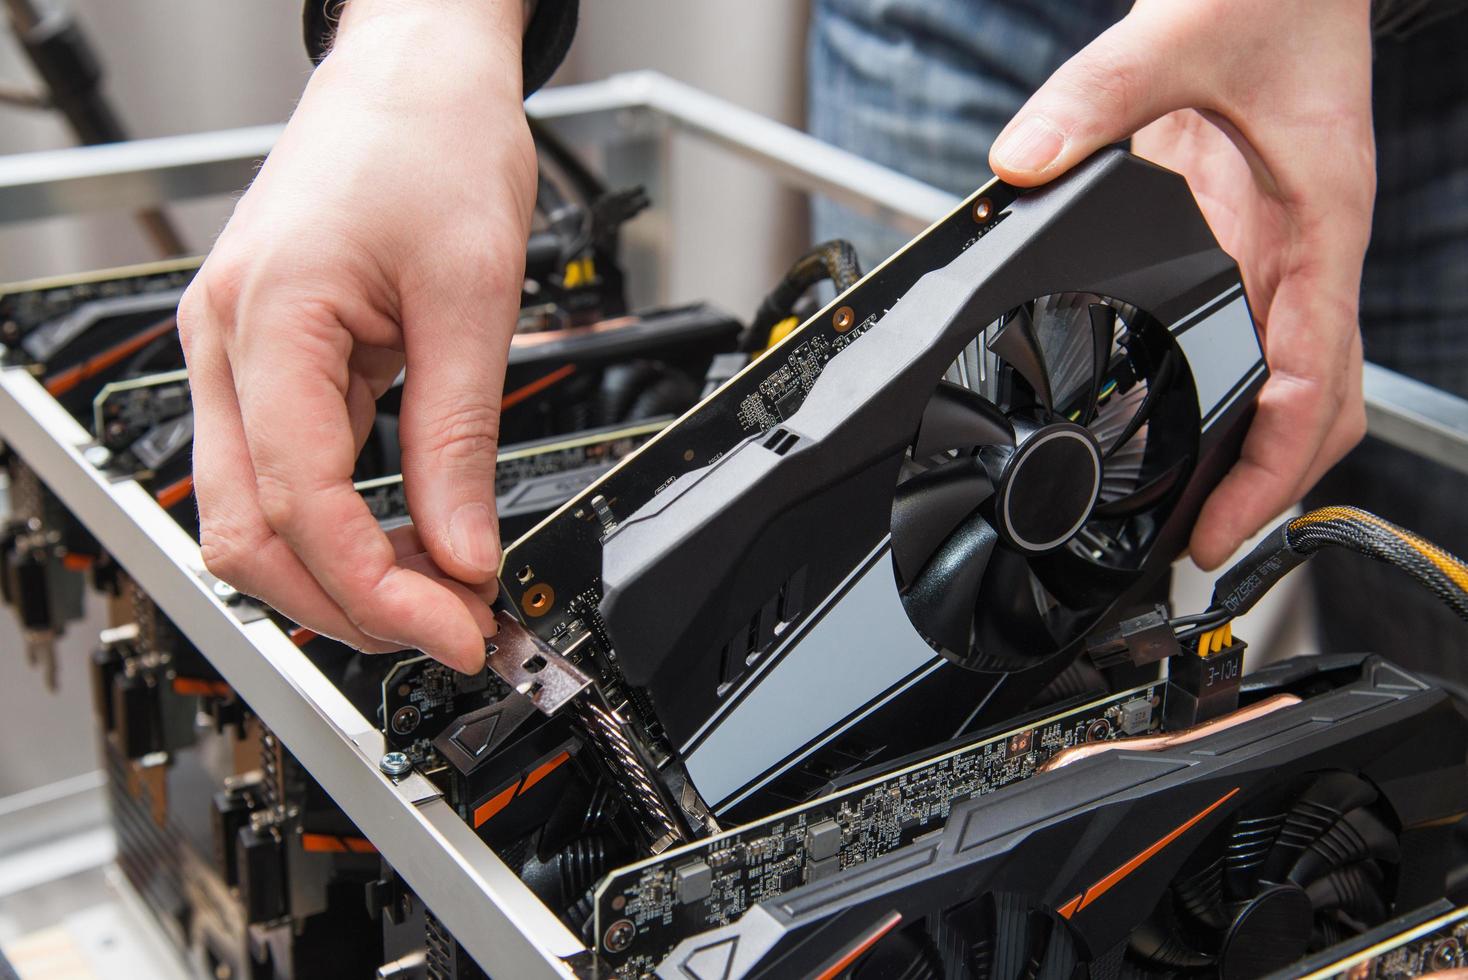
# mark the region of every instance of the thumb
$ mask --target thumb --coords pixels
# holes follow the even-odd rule
[[[1188,69],[1183,49],[1196,28],[1178,20],[1178,12],[1167,8],[1192,5],[1164,3],[1160,6],[1141,4],[1060,67],[1009,122],[991,148],[989,163],[996,176],[1015,186],[1033,186],[1056,178],[1102,147],[1125,139],[1167,113],[1192,105],[1198,65]]]
[[[447,574],[472,586],[494,582],[501,559],[494,486],[501,398],[509,340],[513,331],[515,302],[506,302],[503,289],[489,292],[465,290],[462,280],[403,297],[403,322],[406,368],[400,422],[403,475],[410,512],[429,557]]]

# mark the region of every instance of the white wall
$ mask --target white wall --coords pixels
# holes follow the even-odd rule
[[[133,136],[158,136],[279,121],[287,116],[306,79],[309,66],[300,41],[299,0],[66,0],[104,64],[106,89]],[[0,228],[0,281],[136,261],[153,257],[148,245],[127,215],[114,214],[79,220],[63,220]],[[73,142],[63,123],[55,115],[0,106],[0,153],[63,147]],[[192,248],[207,248],[230,211],[229,199],[180,205],[172,211]],[[17,82],[30,77],[28,64],[0,18],[0,79]],[[60,0],[36,0],[53,6]]]
[[[557,83],[595,79],[637,68],[653,68],[708,92],[792,126],[802,127],[804,101],[803,52],[808,4],[803,0],[749,0],[739,3],[691,3],[682,0],[583,0],[581,29],[566,63],[553,81]],[[692,140],[674,140],[669,207],[673,235],[666,293],[674,299],[708,298],[746,319],[807,243],[805,198],[781,187],[748,164]]]

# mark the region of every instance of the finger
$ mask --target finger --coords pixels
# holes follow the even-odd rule
[[[372,433],[376,415],[376,405],[368,381],[360,375],[353,372],[350,377],[345,400],[353,439],[354,453],[359,456]]]
[[[404,524],[387,531],[388,538],[393,547],[395,556],[400,565],[409,565],[408,559],[413,559],[420,555],[426,557],[427,565],[423,567],[412,565],[415,569],[423,572],[433,578],[447,582],[455,581],[444,573],[426,553],[422,540],[413,524]],[[493,578],[488,582],[480,585],[464,584],[469,591],[478,597],[482,605],[492,604],[498,593],[498,578]]]
[[[323,634],[369,652],[388,652],[402,648],[368,636],[353,625],[343,611],[328,597],[285,543],[269,529],[255,499],[255,479],[248,455],[229,369],[215,338],[206,332],[196,332],[185,350],[193,402],[195,434],[193,446],[194,488],[200,515],[202,557],[210,571],[244,593],[261,598],[289,618]]]
[[[1195,80],[1199,70],[1189,53],[1193,33],[1164,12],[1168,6],[1138,8],[1107,30],[1058,69],[1005,127],[990,150],[990,166],[1001,179],[1019,186],[1032,186],[1053,179],[1104,146],[1127,138],[1139,129],[1171,111],[1192,106],[1200,92]]]
[[[1348,453],[1357,446],[1366,434],[1366,418],[1362,380],[1362,366],[1363,358],[1359,331],[1352,331],[1352,348],[1347,366],[1342,372],[1344,388],[1340,396],[1340,405],[1335,413],[1329,430],[1298,489],[1297,498],[1305,495]]]
[[[1220,566],[1248,537],[1298,499],[1297,489],[1314,454],[1322,429],[1310,410],[1310,401],[1317,395],[1290,379],[1272,378],[1261,392],[1256,413],[1237,462],[1205,502],[1191,538],[1190,550],[1195,564],[1207,571]]]
[[[424,549],[421,538],[413,524],[404,524],[390,529],[386,534],[393,548],[395,558],[400,561],[406,558],[423,553]]]
[[[482,637],[493,637],[497,631],[497,624],[492,610],[486,600],[466,585],[448,578],[437,567],[430,556],[425,552],[405,557],[399,561],[400,567],[416,572],[439,582],[456,596],[474,618]]]
[[[410,509],[427,551],[442,570],[469,584],[493,583],[501,559],[494,491],[494,476],[501,396],[510,334],[513,327],[524,258],[516,258],[493,270],[484,270],[453,284],[404,294],[404,309],[407,364],[400,421],[403,473]],[[479,289],[463,290],[463,281],[480,281]]]
[[[393,548],[351,482],[356,450],[346,401],[351,337],[327,307],[307,304],[281,305],[279,292],[251,314],[256,323],[290,324],[290,330],[254,331],[246,321],[234,333],[231,355],[244,432],[254,470],[259,505],[267,523],[292,549],[316,580],[359,630],[375,638],[417,648],[466,673],[478,672],[484,660],[482,635],[472,615],[453,592],[421,574],[397,566]],[[240,384],[241,376],[255,379],[255,384]],[[268,365],[268,369],[250,370],[249,365]]]
[[[377,414],[376,403],[402,368],[402,354],[396,351],[356,344],[353,349],[349,362],[349,382],[346,401],[359,456],[372,433]]]
[[[1294,503],[1361,438],[1365,423],[1361,391],[1360,342],[1353,299],[1322,296],[1318,282],[1291,281],[1282,284],[1271,311],[1265,339],[1272,375],[1259,394],[1256,411],[1238,462],[1205,502],[1191,540],[1192,559],[1205,571],[1220,566],[1242,543]],[[1309,298],[1311,315],[1302,315],[1300,301]]]

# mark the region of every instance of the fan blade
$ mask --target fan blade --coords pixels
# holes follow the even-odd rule
[[[1281,881],[1287,878],[1310,846],[1328,832],[1332,825],[1344,819],[1346,815],[1370,806],[1377,798],[1377,792],[1373,786],[1356,775],[1344,772],[1329,772],[1320,776],[1291,804],[1275,843],[1260,871],[1260,876],[1272,881]]]
[[[1376,925],[1386,917],[1387,912],[1382,892],[1384,875],[1375,863],[1366,862],[1338,868],[1307,887],[1306,892],[1317,913],[1328,910],[1340,910],[1355,919],[1363,926]]]
[[[912,583],[936,550],[960,522],[993,493],[993,486],[981,463],[973,457],[961,457],[918,474],[899,485],[892,510],[892,552],[902,583]]]
[[[1141,427],[1145,425],[1161,400],[1163,394],[1171,384],[1173,376],[1177,369],[1179,356],[1173,348],[1169,348],[1164,355],[1157,371],[1148,383],[1147,394],[1136,413],[1128,422],[1106,455],[1110,455],[1132,438]]]
[[[902,597],[903,604],[912,622],[930,642],[956,655],[967,655],[971,643],[975,607],[986,571],[999,536],[980,514],[973,513],[959,525],[937,550],[930,561]]]
[[[1047,626],[1036,595],[1034,577],[1024,556],[1001,546],[993,554],[979,595],[975,618],[975,645],[980,654],[969,665],[986,669],[1010,669],[1030,663],[1054,649],[1054,639]]]
[[[1015,442],[1014,430],[997,407],[970,389],[941,380],[926,406],[913,443],[913,459],[924,459],[942,451],[991,445],[1013,446]]]
[[[1101,391],[1105,381],[1105,376],[1109,367],[1118,314],[1114,307],[1103,304],[1091,304],[1088,309],[1092,335],[1093,368],[1088,399],[1079,421],[1079,425],[1086,426],[1095,419]]]
[[[1094,507],[1091,515],[1093,519],[1109,519],[1131,517],[1156,506],[1178,487],[1187,474],[1191,460],[1185,457],[1176,461],[1161,473],[1126,496],[1098,504]]]
[[[1289,871],[1288,880],[1306,887],[1338,867],[1369,859],[1394,863],[1399,860],[1400,850],[1397,835],[1369,810],[1356,808],[1329,826],[1305,851]]]
[[[1235,918],[1233,910],[1225,906],[1223,896],[1223,860],[1219,856],[1192,874],[1181,874],[1172,884],[1174,911],[1179,921],[1186,921],[1195,933],[1199,930],[1224,932]]]
[[[1197,948],[1183,935],[1169,900],[1164,898],[1152,914],[1131,932],[1127,941],[1130,953],[1143,961],[1147,967],[1169,973],[1206,969],[1216,962],[1216,955]]]
[[[891,977],[906,980],[943,980],[942,959],[919,923],[912,928],[887,933],[866,953],[859,958],[849,973],[842,973],[851,980],[886,980]]]
[[[1082,556],[1066,547],[1051,553],[1030,557],[1030,568],[1048,592],[1069,609],[1078,611],[1099,608],[1117,599],[1138,577],[1138,572],[1103,564]]]
[[[1050,382],[1043,355],[1034,330],[1029,306],[1020,306],[1007,317],[987,346],[990,351],[1004,360],[1025,379],[1045,409],[1053,409],[1053,400]]]

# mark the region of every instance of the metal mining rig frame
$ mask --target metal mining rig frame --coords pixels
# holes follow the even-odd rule
[[[231,589],[205,572],[197,545],[137,482],[109,478],[91,438],[23,367],[0,368],[0,441],[13,448],[95,535],[281,739],[475,959],[515,977],[571,977],[566,961],[586,947],[505,865],[420,774],[395,780],[383,771],[384,739],[269,618],[244,614]],[[914,233],[954,207],[957,198],[815,140],[797,131],[650,71],[539,92],[526,108],[571,142],[600,147],[610,179],[645,186],[662,201],[675,138],[694,139],[744,159],[791,187],[828,196]],[[233,193],[246,184],[281,130],[271,126],[0,157],[0,225],[99,211],[149,208],[179,200]],[[1370,434],[1468,473],[1468,402],[1367,363],[1364,381]],[[649,295],[659,292],[658,234],[668,226],[653,221],[634,261],[634,285]]]

